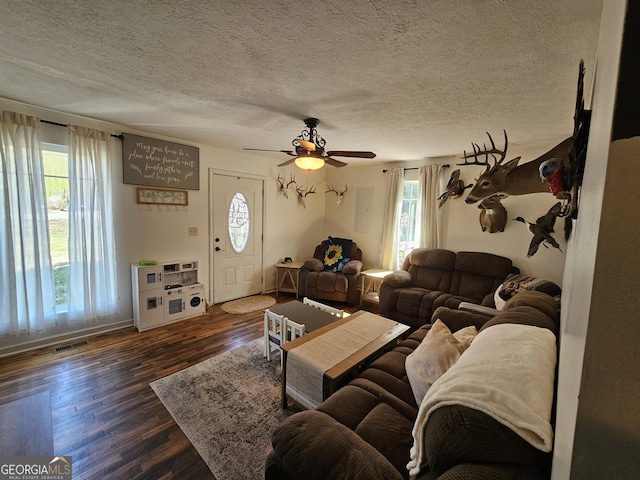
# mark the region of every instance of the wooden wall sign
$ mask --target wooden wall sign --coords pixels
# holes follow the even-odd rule
[[[188,190],[183,190],[165,189],[157,188],[137,187],[137,197],[136,199],[138,204],[161,205],[167,205],[188,206]]]
[[[123,158],[123,183],[128,184],[174,188],[192,190],[199,190],[199,148],[130,134],[123,134],[122,148]]]

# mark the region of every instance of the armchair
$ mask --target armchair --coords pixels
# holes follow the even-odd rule
[[[298,287],[298,297],[303,297],[356,304],[359,300],[358,289],[360,272],[362,268],[362,251],[358,248],[356,243],[346,239],[330,237],[315,247],[313,258],[305,261],[300,271]]]

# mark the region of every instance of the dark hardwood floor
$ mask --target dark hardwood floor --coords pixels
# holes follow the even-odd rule
[[[214,479],[213,475],[149,386],[153,381],[262,336],[263,324],[261,312],[238,315],[226,314],[217,304],[205,315],[140,333],[133,327],[87,338],[90,344],[56,353],[49,347],[0,359],[0,406],[46,392],[50,399],[54,455],[72,455],[74,479]],[[289,301],[291,297],[280,298],[280,302]]]

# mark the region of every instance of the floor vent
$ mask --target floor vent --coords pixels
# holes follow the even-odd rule
[[[75,348],[88,345],[90,343],[86,340],[85,340],[71,344],[60,346],[53,349],[53,353],[58,353],[69,350]]]

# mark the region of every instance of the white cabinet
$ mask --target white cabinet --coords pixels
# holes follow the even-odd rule
[[[168,262],[150,266],[143,266],[136,264],[131,265],[134,324],[138,330],[142,331],[175,321],[181,320],[205,313],[206,305],[203,285],[198,282],[198,261],[185,261],[183,262]]]
[[[154,266],[141,266],[133,265],[139,268],[136,269],[137,275],[136,281],[140,291],[145,291],[159,289],[163,290],[164,286],[162,282],[162,266],[158,265]]]

